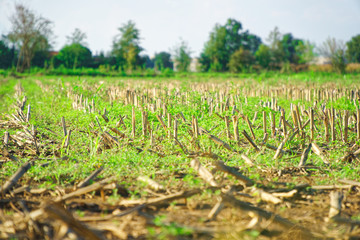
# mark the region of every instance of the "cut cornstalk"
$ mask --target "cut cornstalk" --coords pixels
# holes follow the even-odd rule
[[[188,154],[188,152],[186,148],[179,142],[177,138],[174,137],[175,143],[179,145],[179,146],[185,154]]]
[[[110,177],[110,178],[105,179],[87,186],[81,188],[73,192],[60,196],[56,199],[55,198],[55,202],[59,202],[64,201],[71,198],[85,194],[89,192],[92,192],[97,190],[100,189],[106,185],[111,181],[114,180],[114,177]]]
[[[343,139],[344,143],[347,143],[348,139],[348,125],[349,113],[346,109],[344,112],[343,119],[344,130]]]
[[[327,113],[327,111],[326,109],[323,120],[325,128],[325,138],[326,142],[329,142],[329,134],[330,136],[329,131],[329,121]]]
[[[267,112],[263,111],[263,129],[264,135],[267,134],[267,124],[266,117],[266,113]]]
[[[215,112],[215,115],[219,117],[221,120],[224,120],[224,116],[223,118],[219,113]]]
[[[272,133],[272,137],[274,137],[276,132],[275,123],[275,114],[273,111],[271,114],[271,125]]]
[[[118,128],[121,124],[126,131],[126,126],[123,120],[123,118],[120,114],[119,117],[119,123],[118,121],[117,126]]]
[[[257,119],[258,112],[256,111],[253,118],[252,122],[255,122]]]
[[[221,197],[211,210],[208,215],[208,219],[211,220],[216,218],[216,217],[220,212],[223,208],[224,207],[224,203],[222,203],[222,200]]]
[[[310,135],[311,141],[314,141],[314,112],[312,108],[310,110],[310,125],[311,137]]]
[[[226,129],[227,138],[230,140],[231,140],[231,137],[229,125],[229,118],[230,117],[226,116],[224,118]]]
[[[146,136],[147,134],[147,123],[148,125],[147,118],[147,112],[143,111],[142,112],[142,132],[143,136]]]
[[[321,158],[325,164],[329,164],[329,161],[328,161],[323,153],[323,150],[315,143],[310,144],[312,145],[312,148],[313,152]]]
[[[244,129],[242,132],[242,133],[246,139],[256,151],[260,151],[260,150],[257,145],[256,145],[248,134]]]
[[[77,188],[81,188],[86,186],[89,185],[90,181],[92,181],[103,169],[103,167],[101,167],[99,168],[94,171],[85,179],[77,185]]]
[[[335,116],[336,118],[335,110],[333,107],[331,110],[331,122],[330,120],[331,128],[331,138],[333,142],[336,140],[336,135],[335,124],[336,126],[335,121]]]
[[[197,139],[199,135],[199,129],[198,122],[196,118],[196,117],[193,116],[192,119],[193,126],[193,130],[194,138],[195,138]]]
[[[283,148],[289,137],[289,135],[287,134],[283,141],[280,143],[273,158],[273,160],[275,160],[281,158],[283,154],[282,155],[283,151],[282,152]]]
[[[99,121],[98,116],[95,116],[97,123],[101,132],[103,132],[101,125]],[[66,129],[65,128],[65,130],[66,130]],[[66,135],[65,134],[65,136],[66,136]]]
[[[247,155],[243,154],[241,154],[241,158],[245,161],[245,163],[251,167],[252,166],[254,166],[254,161],[250,159]]]
[[[196,170],[201,177],[202,178],[209,184],[214,187],[217,187],[218,185],[215,181],[214,177],[205,167],[201,165],[200,161],[197,159],[195,158],[191,160],[190,164],[192,168]]]
[[[135,109],[136,108],[132,107],[132,137],[135,138],[136,132],[136,122]]]
[[[339,216],[341,212],[341,208],[343,197],[343,196],[342,192],[335,191],[331,191],[333,192],[330,192],[330,202],[329,219],[334,218]]]
[[[0,193],[4,194],[8,192],[17,182],[30,168],[31,167],[31,163],[29,162],[27,162],[19,168],[11,177],[10,179],[6,181],[4,185],[1,187],[0,192]]]
[[[176,140],[178,135],[177,132],[178,124],[177,119],[174,119],[173,126],[173,136]]]
[[[223,201],[245,212],[252,212],[257,215],[268,220],[270,220],[274,223],[278,224],[283,228],[287,230],[291,229],[300,231],[299,234],[305,239],[309,239],[313,237],[311,233],[307,230],[302,227],[297,225],[293,223],[287,219],[268,211],[262,209],[251,204],[250,203],[241,201],[232,196],[228,194],[221,194]]]
[[[294,106],[296,112],[296,116],[299,129],[301,131],[303,130],[304,126],[303,126],[301,121],[299,109],[297,105]]]
[[[296,111],[294,110],[291,111],[292,115],[292,118],[294,126],[298,128],[299,129],[297,118]]]
[[[282,202],[282,200],[277,197],[273,196],[272,194],[265,191],[261,189],[253,188],[252,191],[252,195],[254,196],[258,196],[262,201],[269,202],[274,204],[278,204]]]
[[[240,181],[246,186],[250,186],[254,185],[254,182],[252,180],[238,172],[235,168],[225,165],[223,161],[219,160],[220,161],[215,161],[214,164],[217,170],[227,173],[233,176]]]
[[[31,113],[31,106],[29,103],[28,106],[26,118],[26,122],[29,122],[30,121]]]
[[[186,121],[186,120],[182,112],[179,113],[179,114],[181,118],[182,118],[185,123]]]
[[[160,184],[152,179],[146,176],[140,176],[137,178],[140,182],[141,181],[149,185],[149,187],[156,191],[164,190],[164,187]]]
[[[233,123],[234,133],[235,140],[238,144],[240,139],[239,135],[238,120],[237,116],[233,116],[232,119],[233,119]]]
[[[286,124],[285,113],[284,109],[281,109],[281,122],[282,124],[284,137],[286,137],[287,133]]]
[[[303,152],[301,156],[301,157],[298,167],[304,167],[306,163],[308,156],[309,153],[311,149],[312,145],[311,142],[308,146]]]
[[[236,152],[236,150],[234,150],[234,149],[230,147],[231,146],[220,139],[213,135],[209,134],[209,138],[219,145],[223,146],[225,148],[230,151]]]
[[[104,113],[101,115],[102,117],[105,121],[107,124],[109,121],[109,120],[107,116],[107,111],[105,107],[104,109]]]
[[[253,131],[253,129],[248,117],[247,115],[245,118],[245,119],[247,123],[248,126],[253,138],[253,140],[256,140],[256,137]]]
[[[67,149],[70,144],[70,138],[72,131],[73,130],[69,130],[68,135],[67,133],[66,139],[64,144],[64,148],[66,148]]]
[[[167,127],[163,121],[161,116],[160,115],[156,115],[157,118],[164,129],[166,132],[167,128]]]
[[[5,131],[4,134],[4,143],[7,148],[8,142],[9,144],[10,135],[8,131]]]
[[[61,121],[63,129],[64,137],[67,136],[67,132],[66,128],[65,119],[63,116],[61,119]]]
[[[299,134],[299,129],[296,129],[293,133],[288,139],[288,141],[290,141],[291,142],[296,135]]]

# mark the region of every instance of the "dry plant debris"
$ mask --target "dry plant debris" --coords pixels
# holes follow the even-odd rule
[[[89,138],[99,139],[94,146],[93,154],[134,150],[157,159],[169,156],[188,159],[180,163],[179,169],[167,174],[140,175],[135,177],[121,179],[115,175],[100,175],[110,169],[102,165],[95,169],[85,179],[50,188],[43,187],[26,173],[39,165],[39,159],[49,159],[40,165],[45,170],[55,162],[69,162],[79,129],[62,116],[58,117],[60,133],[50,128],[39,128],[30,122],[36,115],[21,85],[16,85],[16,102],[13,112],[0,119],[0,129],[4,129],[0,158],[2,167],[11,161],[18,167],[12,176],[1,176],[0,239],[113,239],[162,238],[167,237],[178,238],[215,239],[219,238],[250,239],[253,233],[260,239],[310,239],[335,238],[358,239],[360,234],[358,217],[360,213],[359,191],[360,181],[339,178],[336,184],[315,184],[319,179],[336,170],[335,165],[352,165],[358,169],[360,149],[359,142],[360,111],[338,110],[326,106],[323,102],[347,99],[358,107],[359,90],[328,86],[324,88],[278,87],[248,88],[239,83],[237,92],[224,83],[203,82],[190,84],[190,91],[181,91],[177,81],[168,81],[166,88],[158,88],[142,81],[127,81],[123,87],[109,85],[103,89],[103,101],[130,106],[130,112],[113,114],[109,109],[100,110],[95,101],[68,88],[65,93],[73,109],[95,116],[87,133]],[[170,110],[177,104],[204,110],[195,116],[184,115],[182,111]],[[297,100],[312,103],[312,107],[292,103],[289,114],[280,104],[280,99]],[[196,187],[186,183],[184,176],[193,176]],[[200,103],[191,98],[191,92],[201,93]],[[346,150],[341,158],[333,157],[333,152],[339,152],[341,148]],[[44,93],[54,91],[50,85],[42,85]],[[241,166],[229,160],[235,157],[245,163]],[[88,85],[88,91],[95,91],[100,87]],[[147,191],[134,194],[139,186]],[[257,96],[268,97],[269,101],[259,100]],[[170,175],[178,181],[170,184]],[[249,107],[251,98],[258,100]],[[255,113],[246,111],[249,108],[255,108]],[[264,164],[262,157],[267,158],[268,165]],[[203,125],[207,120],[211,124]]]

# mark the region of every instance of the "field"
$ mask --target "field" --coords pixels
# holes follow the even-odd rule
[[[325,76],[309,74],[243,78],[199,75],[167,78],[58,77],[33,76],[16,79],[8,77],[0,79],[0,162],[1,209],[0,214],[0,238],[9,239],[280,239],[360,239],[360,209],[360,85],[358,75],[333,75]]]

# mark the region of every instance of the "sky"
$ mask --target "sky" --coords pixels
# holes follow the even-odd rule
[[[199,56],[216,23],[225,24],[228,18],[233,18],[241,22],[244,30],[248,30],[252,33],[261,37],[262,41],[266,43],[266,39],[271,31],[277,26],[281,33],[292,33],[294,37],[311,41],[318,46],[329,37],[333,37],[344,42],[348,41],[354,36],[360,34],[360,0],[240,0],[91,0],[0,0],[0,34],[7,34],[11,29],[10,17],[14,12],[14,3],[21,3],[43,17],[53,21],[54,41],[53,50],[60,50],[66,43],[66,37],[78,28],[87,34],[88,47],[95,54],[101,51],[110,52],[114,37],[119,33],[118,28],[130,20],[134,21],[140,32],[141,46],[145,49],[143,53],[152,56],[156,53],[163,51],[171,52],[181,39],[187,42],[192,52],[193,57]]]

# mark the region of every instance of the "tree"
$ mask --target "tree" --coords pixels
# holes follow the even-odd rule
[[[200,57],[200,62],[202,66],[202,70],[205,71],[211,70],[214,71],[225,71],[228,60],[228,53],[226,49],[226,28],[217,24],[214,29],[210,34],[210,39],[205,44],[204,49]]]
[[[283,57],[283,61],[296,64],[298,63],[300,58],[299,53],[296,52],[296,49],[298,45],[303,44],[303,41],[299,39],[295,39],[290,32],[286,34],[284,34],[281,41],[280,40],[280,45]]]
[[[67,38],[67,43],[70,45],[76,43],[77,43],[83,46],[87,47],[87,43],[86,41],[87,37],[86,33],[82,32],[80,29],[76,28],[75,28],[74,32],[70,35],[65,37]]]
[[[51,57],[49,51],[45,50],[39,50],[34,53],[34,56],[31,62],[31,65],[34,66],[42,68],[46,67],[49,62],[51,61]]]
[[[345,44],[341,41],[329,37],[326,41],[325,40],[319,48],[319,53],[324,56],[329,58],[331,60],[331,64],[334,70],[340,73],[345,73],[346,64],[345,59],[345,52],[346,48]]]
[[[271,53],[271,62],[274,64],[279,64],[284,61],[284,53],[281,42],[283,36],[280,32],[278,28],[279,27],[275,27],[273,31],[270,32],[268,37],[266,40],[269,44],[270,49]]]
[[[296,47],[296,51],[299,56],[299,63],[303,64],[307,64],[311,62],[314,59],[315,55],[314,48],[315,50],[315,45],[311,43],[308,41],[304,41],[300,43]]]
[[[286,63],[288,64],[290,63],[297,64],[304,60],[301,55],[306,52],[309,56],[311,50],[310,45],[305,45],[304,41],[301,39],[294,38],[291,33],[284,34],[280,33],[278,27],[275,27],[273,31],[271,31],[267,40],[269,44],[271,54],[272,62],[278,65]]]
[[[147,55],[140,55],[141,60],[143,69],[147,69],[148,68],[153,69],[155,65],[153,59],[149,59],[151,58]]]
[[[134,22],[129,21],[118,29],[121,33],[115,37],[113,42],[112,53],[117,59],[118,64],[121,68],[126,69],[131,71],[135,69],[142,64],[141,58],[139,55],[143,49],[140,45],[140,35],[139,31],[136,27]]]
[[[15,43],[19,49],[19,52],[17,66],[17,71],[21,72],[31,67],[31,60],[32,60],[34,56],[36,51],[44,50],[48,50],[51,46],[50,45],[50,38],[52,35],[51,21],[37,15],[23,5],[19,4],[15,4],[15,13],[11,16],[10,20],[12,25],[12,28],[8,36],[11,41]]]
[[[228,70],[228,65],[231,55],[241,47],[245,50],[249,50],[253,55],[257,50],[261,43],[261,39],[257,36],[249,33],[249,31],[242,31],[242,24],[238,21],[234,19],[228,19],[226,23],[223,25],[216,24],[213,30],[210,34],[209,40],[205,44],[204,49],[200,56],[200,62],[202,66],[202,70],[205,71],[211,70],[214,71],[224,71]]]
[[[352,37],[352,39],[346,43],[347,47],[347,51],[346,53],[348,61],[351,62],[360,63],[360,33],[359,35]]]
[[[70,45],[66,45],[62,48],[57,56],[57,58],[65,67],[70,68],[85,67],[90,65],[92,58],[92,54],[90,50],[86,47],[78,43],[74,43]]]
[[[159,70],[162,70],[166,68],[173,69],[173,64],[171,60],[171,54],[166,52],[162,52],[155,54],[154,61],[155,68]]]
[[[255,62],[255,59],[250,50],[247,50],[242,47],[240,47],[240,49],[236,51],[231,55],[229,63],[229,70],[236,73],[246,71],[244,70],[249,70],[250,66]]]
[[[279,44],[282,38],[282,35],[279,30],[277,26],[275,26],[274,30],[270,32],[268,38],[266,40],[269,44],[270,45],[270,49],[274,50],[278,48],[279,46]]]
[[[175,69],[180,72],[187,72],[189,68],[191,61],[191,51],[186,41],[181,40],[181,42],[176,46],[175,47],[173,51],[174,53],[175,65]]]
[[[271,61],[272,56],[271,54],[271,50],[267,45],[263,44],[261,44],[257,51],[256,50],[255,57],[257,62],[261,67],[266,69],[269,68]]]
[[[12,67],[14,63],[15,57],[15,49],[14,47],[10,48],[8,45],[8,42],[5,36],[2,36],[2,39],[0,39],[0,69],[6,69]]]
[[[262,43],[261,38],[255,35],[250,33],[247,31],[246,30],[243,34],[242,46],[245,50],[249,50],[253,56],[257,50]]]

